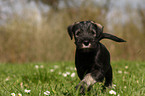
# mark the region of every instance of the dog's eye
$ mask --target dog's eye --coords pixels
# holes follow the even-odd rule
[[[96,36],[96,33],[93,29],[91,32],[92,35]]]
[[[76,35],[77,38],[80,33],[79,29],[78,32],[77,30],[75,35]]]

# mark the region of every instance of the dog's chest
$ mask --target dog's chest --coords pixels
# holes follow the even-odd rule
[[[91,53],[81,53],[77,51],[76,52],[75,63],[77,70],[78,71],[82,73],[87,73],[93,68],[91,67],[95,65],[95,54]]]

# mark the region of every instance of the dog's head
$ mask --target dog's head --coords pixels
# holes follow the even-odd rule
[[[97,45],[100,40],[105,38],[113,40],[117,42],[124,42],[126,41],[113,35],[107,33],[103,33],[103,26],[99,25],[101,24],[95,23],[92,21],[80,21],[82,22],[77,22],[69,26],[68,27],[68,33],[71,39],[73,39],[73,37],[74,35],[76,47],[79,49],[92,49],[97,48]]]

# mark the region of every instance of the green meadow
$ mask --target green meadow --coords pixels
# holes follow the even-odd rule
[[[110,53],[112,62],[111,63],[113,70],[113,84],[112,88],[104,90],[102,89],[103,83],[99,82],[95,84],[91,90],[84,95],[87,96],[145,96],[145,28],[145,0],[143,2],[140,0],[134,0],[132,3],[131,0],[73,0],[0,0],[0,96],[48,96],[84,96],[78,92],[75,87],[80,81],[77,75],[74,62],[75,47],[74,40],[71,40],[68,34],[67,30],[68,26],[74,24],[74,22],[82,21],[91,20],[104,26],[103,32],[115,35],[127,41],[128,42],[122,43],[117,43],[110,40],[105,39],[100,42],[104,44]],[[37,63],[39,62],[46,62],[44,63]],[[24,63],[29,62],[31,63]]]
[[[54,96],[82,96],[82,94],[80,94],[74,88],[80,81],[77,75],[75,67],[73,62],[58,62],[52,63],[37,63],[17,64],[12,64],[8,63],[4,64],[0,63],[0,96],[9,96],[13,93],[17,96],[43,96],[47,95]],[[116,96],[145,96],[145,62],[121,61],[115,61],[117,62],[112,62],[111,64],[113,68],[113,87],[109,89],[103,90],[102,85],[104,84],[99,82],[94,85],[90,92],[87,92],[85,96],[113,96],[115,95],[108,92],[112,90],[116,92]],[[30,90],[27,93],[26,90]],[[47,91],[51,92],[49,93],[45,92]]]

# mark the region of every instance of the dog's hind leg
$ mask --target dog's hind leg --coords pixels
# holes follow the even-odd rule
[[[105,77],[105,87],[112,87],[112,67],[110,66],[109,70],[106,72]]]

